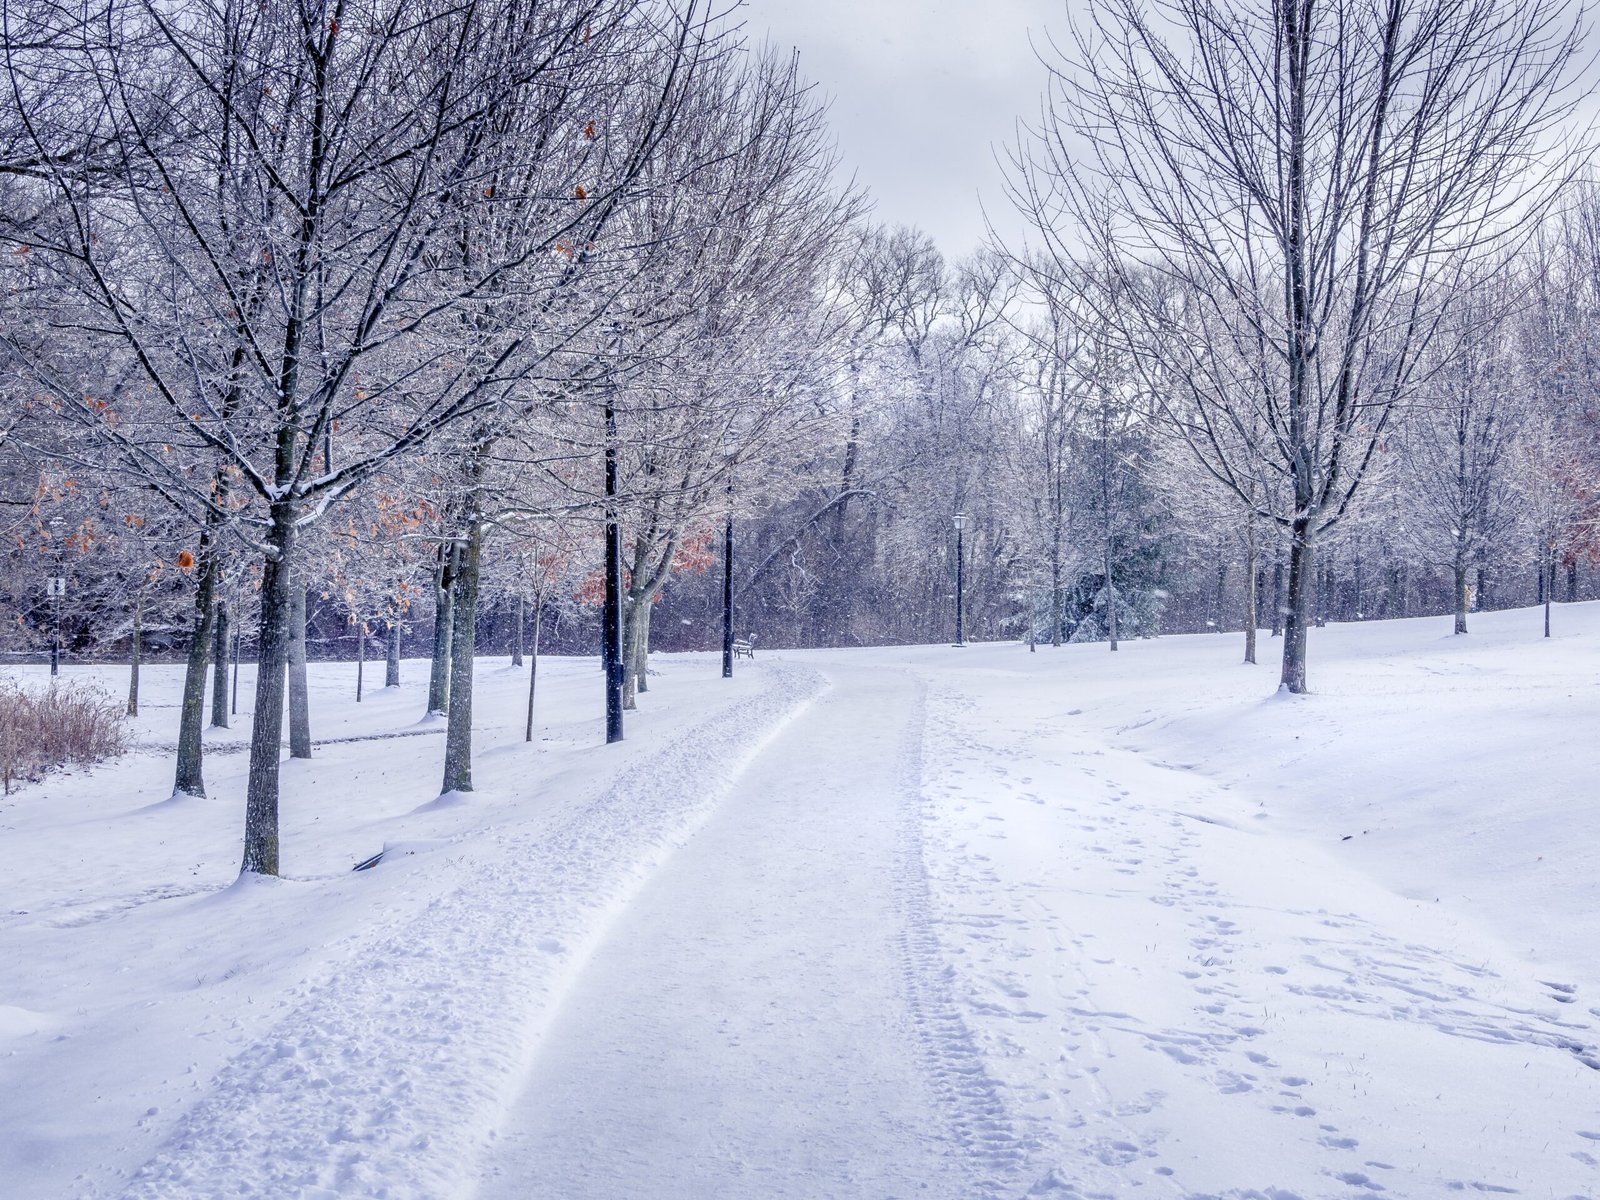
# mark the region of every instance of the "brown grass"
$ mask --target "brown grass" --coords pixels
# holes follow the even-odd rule
[[[0,680],[0,784],[7,795],[15,782],[34,781],[64,764],[87,765],[121,754],[128,744],[124,708],[97,686],[81,683],[52,684],[47,690],[30,690],[11,680]]]

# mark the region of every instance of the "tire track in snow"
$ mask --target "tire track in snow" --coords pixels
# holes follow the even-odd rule
[[[577,811],[565,826],[541,840],[523,828],[501,829],[482,848],[462,845],[443,852],[461,859],[461,886],[433,901],[414,922],[379,933],[364,955],[328,980],[302,990],[273,1029],[230,1061],[183,1117],[161,1151],[116,1192],[127,1200],[191,1200],[198,1197],[322,1200],[444,1200],[470,1187],[472,1164],[501,1111],[513,1101],[553,1011],[610,923],[650,875],[710,814],[761,749],[826,687],[820,674],[793,665],[764,666],[766,689],[727,708],[660,751],[632,764]],[[247,920],[252,890],[300,885],[249,879],[217,900],[227,919]]]
[[[999,1084],[987,1071],[981,1051],[958,1006],[952,987],[955,970],[947,961],[939,939],[923,845],[923,824],[928,818],[928,804],[923,791],[924,741],[927,724],[926,683],[912,676],[916,697],[901,755],[900,775],[904,790],[901,812],[899,888],[904,925],[901,937],[902,972],[908,1007],[927,1071],[980,1197],[1015,1195],[1029,1153],[1012,1120]]]

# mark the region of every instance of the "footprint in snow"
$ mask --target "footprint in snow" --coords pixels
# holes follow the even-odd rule
[[[1140,1157],[1140,1148],[1131,1142],[1118,1140],[1102,1139],[1092,1145],[1091,1150],[1098,1161],[1107,1166],[1124,1166]]]
[[[1372,1191],[1382,1191],[1386,1190],[1383,1185],[1377,1183],[1368,1176],[1359,1172],[1342,1172],[1333,1176],[1339,1181],[1353,1187],[1365,1187]]]

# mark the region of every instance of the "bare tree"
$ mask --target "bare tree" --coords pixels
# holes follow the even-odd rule
[[[1468,290],[1474,266],[1532,228],[1575,160],[1547,156],[1547,139],[1570,111],[1581,29],[1566,0],[1513,4],[1503,0],[1172,0],[1153,10],[1132,0],[1110,0],[1080,27],[1072,51],[1055,54],[1043,121],[1014,156],[1013,195],[1043,244],[1063,266],[1087,257],[1107,282],[1102,302],[1127,328],[1160,396],[1187,398],[1173,420],[1208,471],[1246,500],[1264,465],[1283,479],[1290,507],[1258,514],[1284,528],[1290,544],[1282,687],[1306,691],[1306,637],[1316,539],[1344,518],[1400,404],[1416,385],[1447,310]],[[1164,286],[1134,286],[1145,271]]]
[[[1074,552],[1070,539],[1073,529],[1073,433],[1078,425],[1088,379],[1079,366],[1087,338],[1085,312],[1076,304],[1078,289],[1064,286],[1048,263],[1037,266],[1025,258],[1018,266],[1024,284],[1023,301],[1032,318],[1015,322],[1023,347],[1018,359],[1024,452],[1016,466],[1035,530],[1036,548],[1048,587],[1050,642],[1054,647],[1062,644],[1068,566]]]
[[[6,46],[7,79],[23,113],[52,215],[34,227],[34,254],[55,272],[57,318],[91,343],[125,351],[137,365],[139,386],[109,398],[7,333],[6,345],[75,416],[125,453],[128,462],[218,521],[225,517],[209,485],[194,489],[169,460],[173,445],[199,447],[258,504],[262,599],[243,870],[276,874],[279,750],[296,542],[302,529],[388,463],[417,449],[443,429],[495,405],[597,310],[565,299],[682,98],[687,66],[706,42],[705,12],[694,2],[674,12],[640,0],[593,0],[561,6],[526,0],[466,5],[365,0],[172,7],[152,0],[109,0],[87,19],[52,8],[63,37]],[[34,80],[65,75],[78,79],[94,103],[65,110],[27,106]],[[71,169],[53,148],[98,140],[111,144],[119,170],[108,178]],[[337,463],[329,451],[336,424],[343,429]],[[495,236],[462,238],[487,225]]]
[[[1503,296],[1488,293],[1460,307],[1451,319],[1463,323],[1465,336],[1446,338],[1446,355],[1431,372],[1400,420],[1394,438],[1403,461],[1400,487],[1407,510],[1402,528],[1423,562],[1448,570],[1452,580],[1455,634],[1465,634],[1472,601],[1474,568],[1480,567],[1491,547],[1512,531],[1517,523],[1517,499],[1508,458],[1518,432],[1524,394],[1517,391],[1517,363],[1510,322],[1497,318],[1509,308]]]

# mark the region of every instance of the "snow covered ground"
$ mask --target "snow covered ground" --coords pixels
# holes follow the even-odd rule
[[[1480,616],[1462,639],[1442,619],[1332,627],[1312,633],[1312,697],[1274,696],[1275,664],[1241,667],[1237,634],[1058,649],[1002,645],[766,654],[727,684],[710,655],[665,656],[621,747],[604,748],[595,662],[541,662],[539,741],[521,742],[526,674],[489,660],[479,666],[477,793],[436,805],[443,739],[422,713],[423,665],[356,707],[351,666],[313,666],[314,760],[284,769],[285,879],[237,884],[246,730],[208,734],[207,800],[169,799],[178,671],[147,670],[139,750],[115,764],[25,788],[0,804],[0,1197],[694,1198],[1259,1197],[1600,1197],[1600,605],[1561,606],[1549,643],[1529,611]],[[385,862],[360,874],[348,868],[387,844]]]

